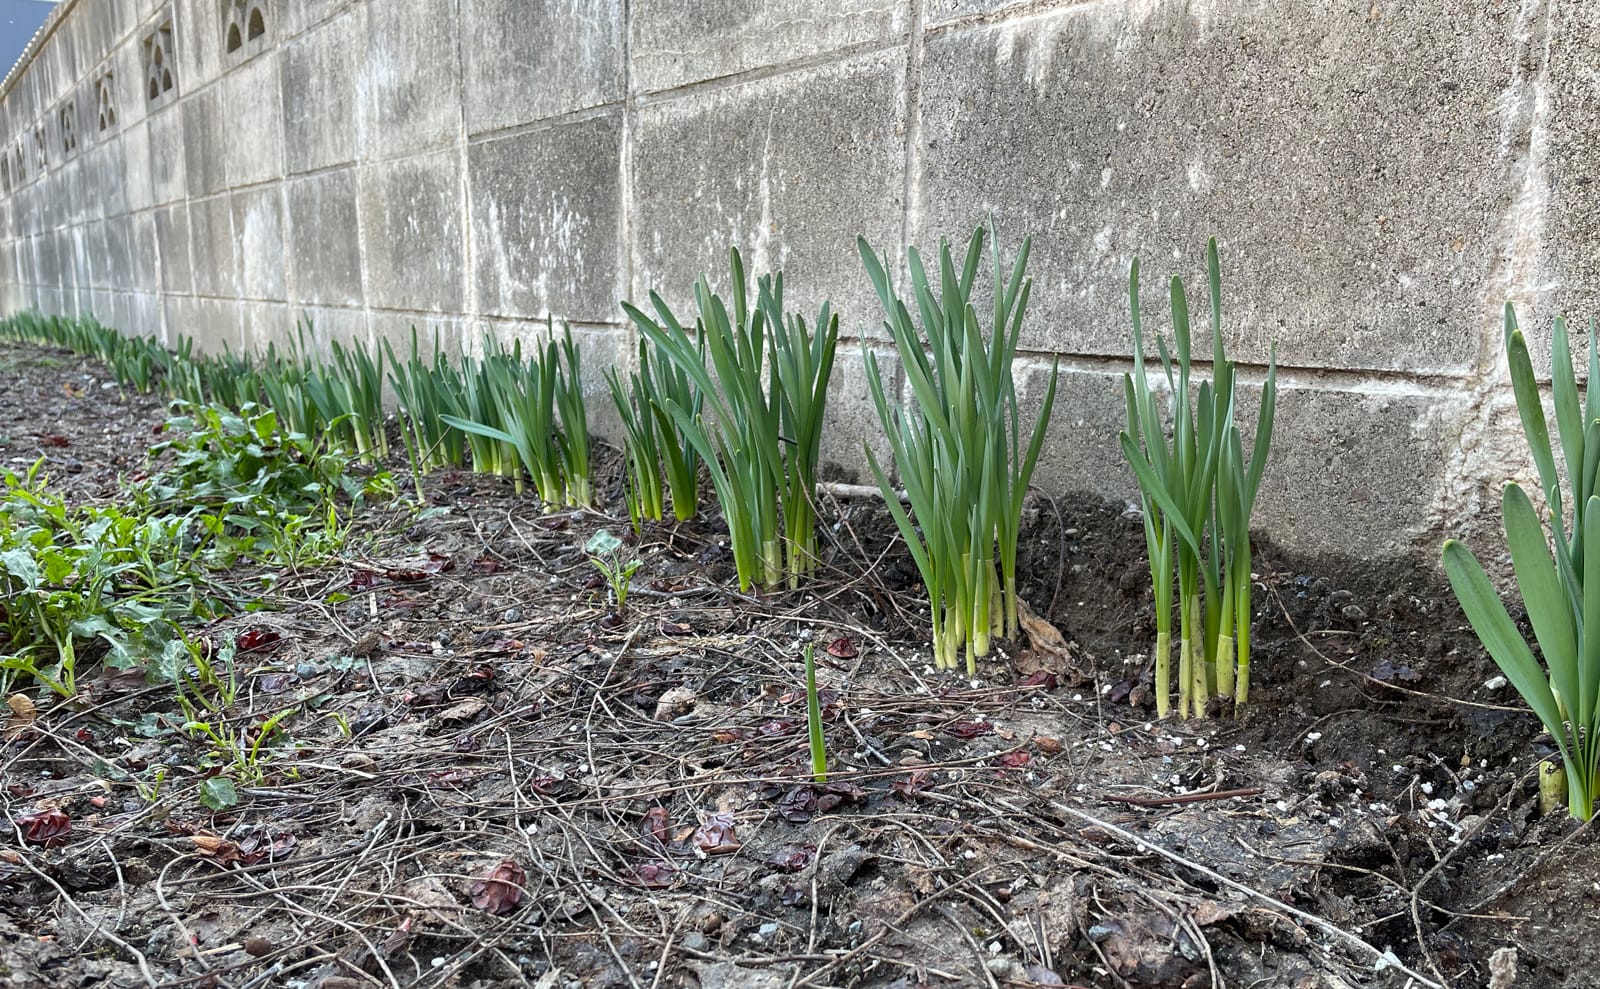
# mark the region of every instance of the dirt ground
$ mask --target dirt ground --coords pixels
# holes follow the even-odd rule
[[[1559,814],[1540,818],[1536,805],[1537,725],[1485,657],[1439,578],[1417,566],[1297,559],[1260,547],[1254,690],[1248,718],[1155,722],[1146,654],[1154,638],[1140,524],[1123,506],[1066,497],[1031,503],[1021,565],[1028,604],[1064,635],[1005,645],[970,679],[932,670],[915,572],[871,498],[824,503],[825,565],[809,589],[762,597],[738,595],[714,513],[682,526],[647,526],[631,550],[643,561],[626,615],[613,619],[582,544],[597,527],[627,533],[626,519],[579,511],[548,514],[493,479],[443,472],[425,481],[432,513],[382,506],[360,518],[358,548],[336,567],[279,576],[263,610],[222,619],[203,634],[278,638],[238,658],[247,683],[228,719],[238,726],[286,709],[293,742],[228,812],[207,812],[170,686],[93,672],[83,699],[51,707],[0,745],[0,984],[15,986],[360,987],[1121,987],[1595,986],[1599,947],[1586,929],[1597,908],[1600,842]],[[53,483],[79,498],[115,498],[165,416],[159,400],[123,398],[98,366],[60,352],[0,349],[0,460],[16,471],[45,456]],[[826,786],[809,784],[800,650],[816,644],[832,769]],[[53,808],[71,820],[65,836],[33,843],[18,819]],[[620,471],[602,454],[598,490],[620,512]],[[157,764],[174,768],[154,798],[135,787]]]

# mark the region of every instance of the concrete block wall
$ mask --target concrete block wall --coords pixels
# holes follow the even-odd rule
[[[326,334],[372,341],[407,337],[412,325],[466,348],[482,333],[532,333],[548,313],[572,321],[593,355],[596,421],[608,423],[599,366],[628,359],[633,339],[616,303],[656,289],[681,302],[700,271],[722,274],[727,246],[738,244],[752,269],[783,268],[792,300],[809,315],[825,296],[842,312],[844,337],[826,454],[849,472],[878,433],[858,352],[882,344],[879,306],[854,252],[857,233],[888,250],[958,238],[992,215],[1010,247],[1033,234],[1033,306],[1017,376],[1025,404],[1038,405],[1051,358],[1063,360],[1057,411],[1037,481],[1052,490],[1133,496],[1116,440],[1128,343],[1127,268],[1135,253],[1144,257],[1147,326],[1165,328],[1165,278],[1181,273],[1200,299],[1206,237],[1222,244],[1227,342],[1253,390],[1274,343],[1283,369],[1277,446],[1262,496],[1261,523],[1279,542],[1304,549],[1380,555],[1436,547],[1439,533],[1482,524],[1500,481],[1523,466],[1500,347],[1500,306],[1514,299],[1542,347],[1555,312],[1583,319],[1600,306],[1600,135],[1591,124],[1600,108],[1600,12],[1595,5],[1532,0],[1479,4],[1224,0],[66,0],[0,91],[0,306],[95,315],[120,329],[240,348],[282,338],[305,316]]]

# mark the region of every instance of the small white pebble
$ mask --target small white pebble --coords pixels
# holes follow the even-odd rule
[[[1421,784],[1420,789],[1424,794],[1431,795],[1434,789],[1431,783],[1425,782]]]
[[[1246,746],[1242,744],[1236,744],[1234,747],[1234,751],[1242,753],[1246,751]]]
[[[1507,678],[1501,675],[1496,675],[1484,683],[1484,688],[1488,690],[1497,690],[1505,687],[1508,683]]]
[[[1324,735],[1320,732],[1310,732],[1305,737],[1302,744],[1306,746],[1310,746],[1320,740]]]
[[[436,956],[431,959],[430,964],[433,968],[442,968],[446,963],[446,959],[441,956]]]
[[[969,860],[977,858],[975,851],[969,849],[963,851],[962,856],[965,859]]]

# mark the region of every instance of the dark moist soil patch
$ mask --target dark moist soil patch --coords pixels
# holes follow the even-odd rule
[[[196,756],[169,687],[91,673],[88,694],[8,733],[0,757],[0,806],[12,828],[0,845],[0,983],[16,985],[431,986],[1405,986],[1406,968],[1439,985],[1486,986],[1498,965],[1521,987],[1593,985],[1594,946],[1582,933],[1598,845],[1559,816],[1538,818],[1532,773],[1541,750],[1532,721],[1480,652],[1446,589],[1424,568],[1300,559],[1261,547],[1253,706],[1245,720],[1154,723],[1146,669],[1153,635],[1141,525],[1123,506],[1067,497],[1032,504],[1021,564],[1027,601],[1072,643],[1052,678],[1018,671],[1034,659],[1003,648],[970,680],[929,670],[920,589],[881,506],[865,499],[822,506],[827,557],[817,582],[798,594],[738,595],[717,520],[647,527],[630,548],[643,561],[627,616],[608,620],[603,588],[580,547],[599,526],[626,533],[626,521],[589,512],[544,513],[499,482],[456,471],[428,477],[429,515],[383,506],[361,517],[359,548],[329,569],[277,576],[268,607],[200,630],[214,640],[254,633],[264,646],[239,656],[244,687],[227,723],[245,728],[282,709],[299,751],[278,755],[236,808],[213,815],[197,803]],[[79,498],[113,498],[165,416],[160,401],[123,398],[98,366],[55,351],[0,350],[0,457],[17,470],[46,455],[49,477]],[[799,652],[817,645],[832,770],[827,786],[808,784]],[[163,764],[169,773],[154,800],[136,791]],[[618,505],[615,457],[596,487]],[[25,840],[63,818],[71,828],[45,844]]]

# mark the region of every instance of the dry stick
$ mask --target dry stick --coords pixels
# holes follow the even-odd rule
[[[145,956],[135,947],[105,928],[90,917],[55,880],[35,866],[26,855],[18,853],[15,859],[37,877],[49,884],[72,910],[100,936],[117,946],[133,957],[148,985],[152,987],[158,986],[158,982]]]
[[[1447,989],[1444,985],[1428,978],[1401,963],[1392,951],[1384,951],[1322,918],[1284,903],[1268,895],[1234,880],[1210,868],[1167,849],[1156,843],[1078,809],[1055,801],[1050,801],[1049,806],[1054,810],[1116,835],[1140,848],[1146,848],[1175,863],[1266,904],[1273,910],[1286,913],[1378,959],[1381,967],[1393,968],[1430,989]],[[1006,799],[996,799],[997,803],[1019,815],[1024,812]]]
[[[1250,797],[1260,795],[1263,791],[1261,787],[1249,787],[1222,791],[1200,792],[1165,797],[1149,798],[1130,796],[1102,795],[1098,798],[1104,801],[1128,804],[1144,807],[1158,807],[1207,801]]]

